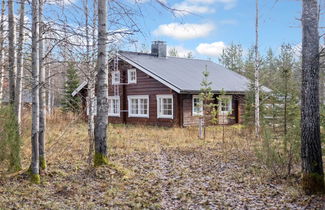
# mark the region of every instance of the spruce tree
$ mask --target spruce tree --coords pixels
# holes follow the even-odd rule
[[[79,79],[77,74],[77,70],[75,68],[73,63],[69,63],[68,65],[67,74],[67,80],[65,83],[64,89],[65,89],[64,93],[64,97],[62,101],[63,109],[63,111],[68,112],[70,111],[75,113],[79,111],[81,107],[81,101],[80,96],[76,95],[77,96],[72,96],[73,91],[79,86]]]

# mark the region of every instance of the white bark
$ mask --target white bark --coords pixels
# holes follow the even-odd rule
[[[15,30],[14,11],[13,0],[8,0],[8,25],[9,33],[8,31],[9,49],[8,63],[9,79],[9,103],[14,106],[15,96],[15,76],[16,68],[15,49]]]
[[[46,109],[45,105],[46,101],[45,82],[45,70],[43,64],[44,45],[43,36],[44,31],[43,14],[43,0],[39,0],[39,85],[40,83],[39,90],[39,155],[41,163],[41,169],[45,169],[46,166],[45,161],[45,139],[46,119]]]
[[[90,47],[89,21],[89,17],[88,0],[84,0],[84,6],[86,22],[86,52],[86,64],[87,72],[86,72],[88,80],[87,102],[88,110],[88,131],[89,147],[88,158],[88,162],[89,166],[91,164],[93,159],[94,141],[94,113],[93,106],[95,94],[94,93],[94,69],[92,68],[90,56],[91,56]]]
[[[39,10],[38,12],[39,6],[39,0],[32,0],[32,83],[33,81],[32,91],[32,140],[31,138],[32,144],[32,160],[31,169],[33,175],[39,175],[39,48],[38,44],[39,32]]]
[[[107,0],[98,0],[98,59],[98,63],[97,68],[98,68],[96,89],[97,103],[97,112],[95,124],[95,165],[101,165],[107,163],[107,135],[108,113],[108,76],[106,44],[107,38],[107,30],[106,26],[107,20]]]
[[[255,133],[257,138],[259,137],[260,129],[260,103],[259,98],[260,94],[259,81],[259,0],[256,0],[256,34],[255,53],[255,72],[254,76],[255,80]]]
[[[19,133],[21,133],[21,122],[22,102],[22,79],[24,74],[23,69],[24,71],[23,64],[23,54],[24,34],[24,28],[25,8],[25,0],[21,0],[20,4],[20,8],[19,31],[18,45],[17,54],[17,72],[16,81],[15,102],[15,112],[17,117],[17,121],[19,126]]]
[[[5,0],[2,0],[1,9],[1,15],[0,32],[0,105],[2,102],[3,97],[3,93],[4,75],[4,38],[4,22],[5,4]]]

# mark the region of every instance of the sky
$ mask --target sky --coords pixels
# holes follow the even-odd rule
[[[143,22],[143,30],[145,35],[138,36],[139,43],[144,43],[149,47],[152,40],[161,40],[166,41],[169,47],[175,47],[181,55],[191,51],[195,57],[216,59],[221,54],[223,49],[231,43],[240,44],[246,49],[250,48],[255,42],[255,0],[166,0],[166,3],[173,8],[179,9],[174,15],[166,11],[151,9],[153,10],[147,10]],[[261,54],[265,53],[271,46],[275,52],[278,51],[282,43],[289,43],[295,46],[299,46],[301,42],[301,29],[299,19],[301,15],[301,2],[296,0],[260,0],[260,48]],[[143,2],[143,6],[151,3],[150,2]]]
[[[130,8],[140,8],[142,15],[135,15],[134,20],[142,32],[132,36],[133,44],[124,44],[120,46],[124,50],[138,51],[142,50],[144,45],[146,50],[150,50],[151,42],[157,40],[165,41],[169,48],[176,48],[180,56],[184,56],[190,51],[195,58],[210,59],[217,61],[223,49],[232,43],[242,45],[244,49],[244,53],[255,44],[255,0],[114,0],[117,2],[131,5]],[[259,5],[260,13],[259,17],[260,23],[259,37],[260,53],[264,56],[269,48],[273,49],[275,53],[279,53],[281,44],[288,43],[298,48],[301,44],[301,25],[300,21],[302,6],[301,0],[259,0]],[[72,8],[76,5],[82,6],[82,0],[59,0],[65,3],[66,8]],[[73,9],[70,12],[71,19],[79,20],[83,14]],[[161,1],[169,7],[175,9],[174,13],[160,6],[156,1]],[[320,26],[325,27],[325,16],[323,11],[320,21]],[[322,10],[325,11],[325,0],[318,0]],[[115,17],[114,11],[108,10],[109,14]],[[324,34],[324,27],[320,32]],[[53,9],[54,4],[49,6]],[[120,21],[118,18],[113,21]],[[119,30],[118,27],[112,30]]]

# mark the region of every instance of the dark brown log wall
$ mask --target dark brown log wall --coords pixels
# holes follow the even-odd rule
[[[137,69],[137,84],[127,84],[127,70],[135,67],[123,61],[119,61],[119,69],[121,77],[121,81],[120,82],[124,84],[119,85],[120,104],[120,108],[122,111],[120,117],[109,117],[109,123],[141,124],[163,126],[180,126],[180,111],[182,111],[178,109],[179,100],[180,96],[176,92],[154,79],[148,75]],[[149,95],[149,118],[133,117],[128,117],[128,100],[127,96],[131,96],[132,95]],[[157,103],[156,96],[162,94],[173,94],[173,119],[157,119]],[[109,83],[109,96],[114,96],[114,90],[110,76]]]

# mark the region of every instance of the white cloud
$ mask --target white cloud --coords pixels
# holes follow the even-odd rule
[[[193,4],[189,4],[189,3],[185,1],[178,4],[176,4],[172,7],[176,10],[175,13],[178,16],[183,16],[191,14],[203,14],[214,13],[215,11],[214,9],[208,6],[205,6]]]
[[[72,4],[76,2],[76,0],[47,0],[46,3],[49,4],[59,4],[60,6],[65,5],[67,5]]]
[[[189,53],[192,53],[193,56],[194,52],[191,50],[187,49],[182,46],[168,46],[167,49],[168,47],[167,53],[168,51],[168,56],[170,56],[169,51],[171,49],[176,49],[177,53],[179,57],[187,57]]]
[[[221,55],[223,51],[226,47],[225,43],[221,41],[220,42],[206,43],[202,43],[197,46],[196,49],[197,52],[203,55],[215,57],[217,57]]]
[[[173,23],[169,23],[171,24],[166,24],[160,25],[157,29],[153,31],[153,34],[157,36],[166,36],[174,38],[174,39],[183,40],[195,39],[196,38],[205,37],[211,33],[214,29],[215,28],[213,24],[192,24],[186,23],[188,24]]]

